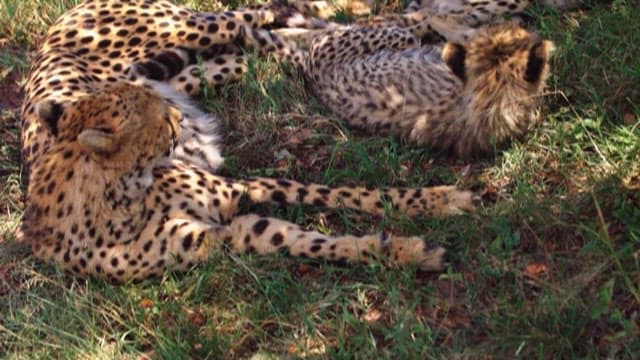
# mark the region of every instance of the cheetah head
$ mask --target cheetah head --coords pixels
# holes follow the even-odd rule
[[[490,153],[512,140],[523,137],[538,118],[536,110],[549,72],[549,60],[554,47],[552,43],[512,23],[489,26],[478,31],[469,42],[463,45],[452,43],[446,44],[442,52],[443,59],[452,71],[462,82],[461,97],[467,104],[463,106],[465,125],[461,130],[466,141],[458,141],[455,146],[458,156],[467,157]]]
[[[56,138],[51,153],[64,152],[64,157],[92,163],[99,170],[111,171],[116,177],[137,169],[146,168],[159,159],[168,157],[176,144],[180,129],[179,123],[181,115],[179,111],[169,106],[159,97],[149,90],[139,86],[123,83],[68,103],[58,103],[54,101],[44,101],[35,106],[40,121]]]
[[[511,91],[519,91],[529,95],[533,95],[541,90],[549,71],[549,59],[553,51],[552,41],[544,40],[534,33],[528,31],[513,23],[505,23],[485,27],[477,32],[467,44],[447,43],[442,52],[443,59],[453,72],[457,76],[468,86],[474,88],[485,87],[494,91],[496,86]]]

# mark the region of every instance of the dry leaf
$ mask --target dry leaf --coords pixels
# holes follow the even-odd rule
[[[637,120],[635,115],[632,113],[625,113],[623,116],[623,121],[625,125],[629,125],[630,126],[636,123]]]
[[[532,277],[535,277],[542,273],[544,273],[548,272],[548,269],[546,265],[541,263],[531,263],[526,267],[525,272],[526,274]]]
[[[377,321],[382,317],[382,313],[379,310],[375,309],[370,309],[363,317],[363,319],[367,322],[373,322]]]
[[[319,278],[321,275],[320,271],[315,267],[310,265],[305,264],[301,264],[297,266],[296,271],[299,275],[314,278]]]
[[[195,326],[197,327],[201,327],[205,325],[207,320],[206,319],[206,318],[202,312],[198,310],[198,311],[193,312],[189,317],[190,322]]]
[[[143,298],[139,303],[139,305],[141,308],[145,308],[147,309],[153,307],[154,304],[152,300],[147,298]]]

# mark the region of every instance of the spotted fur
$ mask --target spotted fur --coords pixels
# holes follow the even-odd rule
[[[247,42],[244,46],[257,48],[265,54],[273,54],[282,61],[293,62],[302,70],[310,86],[322,102],[351,125],[377,133],[399,135],[413,143],[463,158],[470,158],[493,152],[511,140],[522,137],[534,122],[536,110],[549,70],[549,62],[553,44],[511,22],[490,25],[479,28],[450,26],[448,16],[431,16],[429,10],[399,17],[404,20],[380,27],[356,26],[325,32],[313,37],[307,50],[293,42],[280,39],[278,35],[261,29],[243,29],[242,39]],[[456,41],[450,41],[444,45],[423,45],[423,38],[434,33]]]
[[[283,205],[298,203],[328,207],[346,207],[382,215],[386,207],[411,216],[439,216],[456,214],[473,209],[472,194],[449,186],[412,189],[368,189],[357,187],[330,187],[317,184],[302,184],[291,180],[260,178],[242,180],[223,178],[212,173],[222,161],[217,143],[216,119],[191,104],[179,79],[193,64],[193,56],[211,56],[206,62],[223,75],[233,71],[233,62],[217,60],[219,53],[234,57],[235,44],[245,29],[257,28],[277,17],[268,11],[250,10],[222,13],[199,13],[164,1],[136,0],[88,0],[63,15],[49,31],[34,61],[28,78],[23,109],[22,148],[25,168],[29,174],[25,212],[21,226],[23,237],[38,258],[56,261],[61,268],[82,277],[94,276],[116,282],[138,280],[164,273],[167,269],[185,270],[209,258],[216,251],[268,253],[285,252],[295,256],[352,261],[386,261],[397,264],[415,264],[425,270],[442,269],[444,249],[416,237],[397,237],[380,234],[331,236],[308,230],[283,220],[250,214],[237,214],[240,198]]]

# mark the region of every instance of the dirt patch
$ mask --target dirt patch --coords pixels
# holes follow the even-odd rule
[[[16,112],[19,110],[24,94],[22,89],[19,84],[22,74],[18,72],[12,71],[4,77],[0,83],[0,108],[5,109]]]

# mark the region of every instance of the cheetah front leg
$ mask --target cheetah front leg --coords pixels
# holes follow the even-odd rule
[[[240,191],[245,193],[253,202],[269,202],[282,205],[300,203],[323,207],[336,208],[344,207],[359,210],[380,216],[384,215],[387,208],[413,217],[418,216],[442,216],[455,215],[474,210],[477,199],[472,192],[458,189],[454,186],[442,186],[419,188],[390,188],[372,189],[352,186],[332,187],[316,184],[305,184],[289,180],[265,178],[259,178],[245,181],[236,185]]]
[[[192,96],[200,94],[203,90],[202,85],[214,86],[218,86],[230,83],[241,79],[244,73],[246,73],[248,60],[248,54],[221,54],[209,60],[204,61],[200,64],[190,65],[186,67],[179,73],[168,81],[173,88]]]

